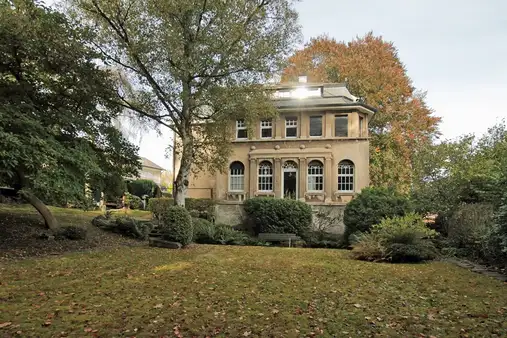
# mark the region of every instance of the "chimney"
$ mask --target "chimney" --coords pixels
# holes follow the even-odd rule
[[[300,77],[299,75],[298,82],[301,83],[307,83],[307,76],[305,76],[301,75]]]

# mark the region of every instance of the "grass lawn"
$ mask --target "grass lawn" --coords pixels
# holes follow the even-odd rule
[[[87,239],[83,241],[60,240],[56,241],[39,240],[37,237],[46,230],[43,219],[31,205],[0,204],[0,263],[2,259],[20,258],[34,256],[43,256],[51,254],[60,254],[64,252],[109,248],[120,245],[141,245],[142,242],[103,231],[91,225],[92,218],[103,213],[99,211],[84,211],[76,209],[49,207],[59,222],[59,226],[79,226],[87,229]],[[128,210],[127,215],[141,219],[151,219],[151,212],[136,210]],[[114,210],[115,213],[124,214],[124,210]]]
[[[394,265],[363,262],[350,260],[346,251],[337,250],[253,247],[207,246],[201,245],[178,251],[145,247],[123,247],[99,252],[66,254],[62,256],[5,262],[0,268],[0,336],[58,336],[202,337],[206,336],[233,337],[303,337],[307,336],[346,337],[395,336],[416,337],[483,337],[507,335],[507,286],[498,281],[443,262],[414,265]]]

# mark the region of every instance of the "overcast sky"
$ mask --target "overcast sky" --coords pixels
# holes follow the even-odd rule
[[[399,50],[399,55],[414,83],[415,87],[428,92],[427,102],[442,119],[440,128],[444,138],[452,138],[465,133],[482,133],[502,117],[507,117],[507,109],[503,100],[507,99],[507,0],[485,0],[481,1],[461,0],[357,0],[353,1],[337,0],[304,0],[297,5],[305,41],[319,35],[326,34],[340,41],[349,41],[370,31],[383,36],[385,40],[392,41]],[[165,158],[165,149],[169,137],[166,131],[160,138],[153,132],[146,132],[142,138],[140,154],[169,169],[173,167],[171,161]]]

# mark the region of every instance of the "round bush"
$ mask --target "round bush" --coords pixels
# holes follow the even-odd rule
[[[372,225],[380,223],[382,219],[387,217],[402,216],[411,211],[409,200],[404,196],[391,189],[381,188],[365,188],[350,202],[347,205],[344,212],[344,219],[345,229],[344,240],[348,243],[350,235],[359,232],[367,232],[371,230]]]
[[[194,230],[191,217],[189,213],[185,208],[177,206],[172,206],[165,209],[160,216],[160,231],[162,234],[164,239],[181,243],[184,247],[192,242]]]
[[[311,208],[308,204],[298,201],[290,199],[258,198],[252,198],[244,202],[245,211],[257,234],[262,233],[292,233],[303,236],[309,231],[312,223],[312,212]]]
[[[494,223],[494,210],[493,205],[478,203],[476,204],[467,204],[463,205],[456,210],[449,219],[448,228],[448,238],[451,245],[457,248],[462,248],[472,250],[481,244],[481,243],[489,229],[493,227]]]

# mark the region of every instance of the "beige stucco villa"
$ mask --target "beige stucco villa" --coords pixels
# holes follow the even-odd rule
[[[344,84],[306,83],[306,78],[302,77],[298,83],[281,84],[273,87],[273,101],[279,112],[277,119],[258,121],[251,135],[243,120],[235,121],[235,136],[232,140],[233,152],[229,160],[228,170],[224,173],[210,174],[203,172],[192,176],[189,183],[188,197],[201,198],[213,198],[226,204],[240,203],[246,199],[257,196],[271,196],[279,198],[294,198],[313,204],[329,205],[346,203],[363,188],[369,185],[369,148],[368,125],[376,110],[362,103],[350,93]],[[178,173],[179,161],[175,156],[174,173]]]

